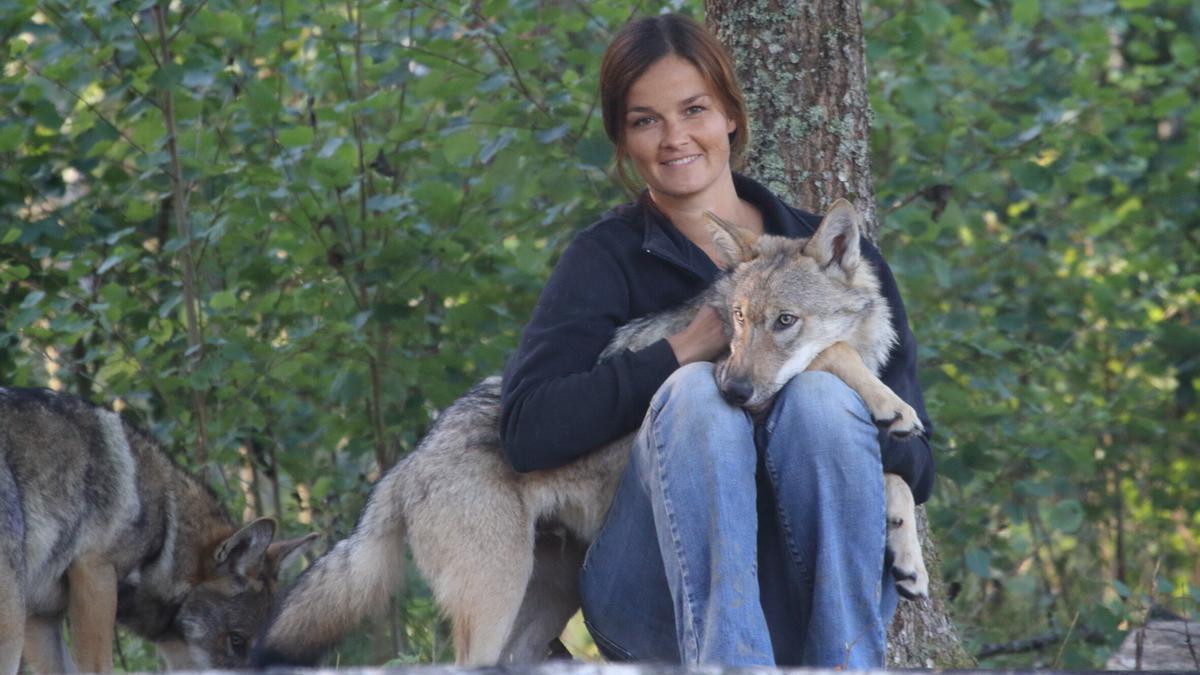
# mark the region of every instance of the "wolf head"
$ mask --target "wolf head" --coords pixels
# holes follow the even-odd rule
[[[860,250],[861,218],[849,201],[837,200],[808,240],[754,234],[711,215],[710,232],[730,271],[719,283],[716,308],[726,319],[732,330],[729,356],[717,368],[718,387],[727,401],[757,413],[767,408],[778,391],[793,376],[805,370],[816,356],[835,342],[844,341],[857,349],[870,369],[877,372],[894,340],[889,311],[873,269],[862,261]]]
[[[163,601],[144,584],[146,592],[122,599],[126,609],[134,609],[127,604],[139,603],[135,611],[143,616],[159,614],[166,624],[160,638],[154,640],[172,670],[192,670],[209,669],[230,670],[247,667],[253,641],[267,624],[275,605],[279,572],[318,535],[312,534],[296,539],[274,542],[275,522],[268,518],[260,518],[204,548],[197,568],[198,576],[179,599]]]

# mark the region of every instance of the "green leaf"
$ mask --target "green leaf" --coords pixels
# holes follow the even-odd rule
[[[1040,0],[1015,0],[1013,6],[1013,19],[1018,23],[1025,26],[1032,26],[1040,20],[1041,13]]]
[[[28,309],[37,306],[45,297],[45,293],[40,290],[31,290],[25,297],[19,307],[22,309]]]
[[[207,89],[211,88],[215,81],[215,73],[207,70],[187,70],[182,77],[182,83],[184,87],[195,89]]]
[[[1074,533],[1079,529],[1084,520],[1084,513],[1081,505],[1076,499],[1065,499],[1055,504],[1050,510],[1048,517],[1048,524],[1053,528],[1065,533]]]
[[[499,134],[491,141],[484,145],[479,152],[479,161],[483,164],[488,164],[497,153],[509,145],[517,135],[510,130],[505,130]]]
[[[1194,36],[1177,35],[1171,39],[1170,48],[1170,52],[1177,63],[1181,66],[1187,68],[1191,68],[1195,67],[1200,59],[1198,59],[1198,51]]]
[[[293,126],[279,130],[278,137],[280,144],[286,148],[293,148],[307,146],[312,144],[314,134],[312,128],[305,126]]]
[[[24,139],[25,133],[24,127],[19,124],[12,123],[0,125],[0,152],[9,152],[18,148]]]
[[[323,145],[321,149],[316,155],[320,158],[330,158],[340,148],[345,141],[345,139],[338,137],[330,137]]]
[[[6,277],[11,280],[21,280],[27,278],[31,272],[27,266],[18,264],[19,265],[7,266],[0,266],[0,272]]]
[[[540,143],[547,144],[557,141],[566,136],[570,129],[570,124],[564,123],[545,130],[539,131],[534,135],[536,140]]]
[[[319,503],[322,502],[330,493],[334,486],[334,482],[332,477],[328,475],[322,475],[312,484],[311,493],[311,499]]]
[[[210,307],[215,310],[224,310],[235,306],[238,302],[235,290],[230,289],[226,289],[213,294],[209,300]]]
[[[127,254],[124,252],[117,252],[107,257],[96,270],[96,273],[101,275],[108,271],[125,260]]]

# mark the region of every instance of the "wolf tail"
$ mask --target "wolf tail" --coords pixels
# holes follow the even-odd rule
[[[250,663],[259,668],[274,665],[311,665],[365,618],[382,612],[405,573],[404,539],[405,527],[402,494],[402,462],[391,469],[373,489],[359,521],[349,537],[341,541],[301,575],[280,606],[265,635],[257,645]]]

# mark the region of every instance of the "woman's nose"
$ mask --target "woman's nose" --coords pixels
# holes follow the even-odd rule
[[[669,147],[677,147],[687,143],[687,134],[682,124],[676,121],[669,120],[664,122],[664,134],[662,140],[663,145]]]

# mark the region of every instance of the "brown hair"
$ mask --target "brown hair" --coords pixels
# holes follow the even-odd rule
[[[737,82],[731,59],[724,47],[707,29],[688,17],[676,13],[638,19],[628,23],[615,35],[603,58],[600,75],[601,108],[605,130],[615,149],[615,164],[618,175],[625,186],[634,190],[636,184],[627,173],[624,144],[626,104],[627,94],[633,83],[656,62],[669,55],[675,55],[688,61],[698,69],[722,104],[724,114],[736,123],[736,129],[729,134],[731,165],[740,169],[749,139],[748,121],[745,100]]]

